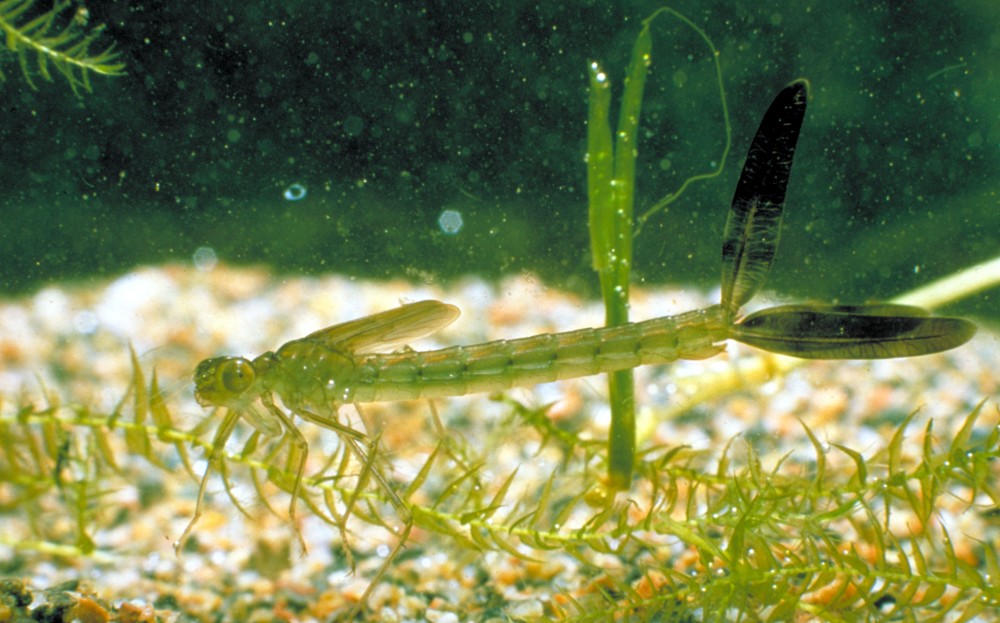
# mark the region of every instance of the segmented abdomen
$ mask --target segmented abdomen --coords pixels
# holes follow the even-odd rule
[[[616,327],[588,329],[509,340],[501,340],[473,346],[458,346],[432,351],[358,356],[355,380],[349,390],[350,400],[357,402],[387,401],[462,395],[503,390],[558,380],[586,376],[643,365],[668,363],[680,359],[700,359],[713,356],[723,349],[727,333],[720,306]]]

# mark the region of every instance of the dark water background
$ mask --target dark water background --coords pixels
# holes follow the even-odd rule
[[[90,24],[107,24],[99,44],[115,43],[129,74],[120,78],[91,77],[95,91],[78,99],[60,76],[31,89],[11,52],[1,54],[3,117],[0,127],[0,291],[6,297],[61,280],[85,281],[149,263],[192,260],[199,248],[233,264],[266,264],[285,274],[336,272],[364,278],[399,277],[446,282],[471,273],[488,278],[529,270],[556,286],[594,294],[597,280],[589,265],[584,161],[588,62],[600,60],[620,91],[621,79],[640,21],[660,5],[650,2],[434,2],[418,3],[344,2],[150,2],[87,2]],[[690,0],[672,5],[701,26],[720,48],[733,127],[733,151],[720,178],[692,186],[681,199],[651,221],[636,242],[636,281],[717,284],[722,228],[742,159],[757,123],[775,92],[795,78],[809,78],[813,91],[791,181],[783,240],[769,285],[786,294],[815,299],[853,301],[886,298],[1000,253],[1000,9],[994,0],[936,3],[868,2],[747,2]],[[721,155],[724,130],[710,52],[695,34],[670,17],[653,26],[653,58],[641,125],[637,212],[678,187],[687,176],[709,170]],[[996,315],[995,292],[959,305],[957,311]],[[461,214],[461,229],[443,232],[439,217],[448,210]]]

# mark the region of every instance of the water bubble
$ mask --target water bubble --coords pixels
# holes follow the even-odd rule
[[[284,198],[289,201],[297,201],[306,197],[307,193],[306,187],[299,183],[293,183],[286,188],[283,193]]]
[[[440,228],[445,234],[454,235],[460,231],[463,225],[463,219],[461,213],[456,210],[451,209],[447,209],[442,211],[439,217],[438,222]]]
[[[207,247],[199,247],[194,253],[192,257],[193,263],[197,271],[204,272],[209,272],[217,265],[218,259],[214,249]]]

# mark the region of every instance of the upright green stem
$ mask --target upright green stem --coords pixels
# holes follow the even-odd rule
[[[635,164],[638,152],[637,140],[643,92],[651,56],[650,22],[662,12],[673,14],[698,33],[712,49],[721,88],[722,80],[717,51],[702,31],[685,17],[665,6],[646,19],[634,45],[625,81],[622,102],[614,142],[609,120],[611,96],[609,79],[597,62],[592,62],[589,69],[590,94],[588,120],[588,178],[589,224],[594,268],[599,274],[608,327],[628,323],[629,291],[634,229]],[[609,397],[611,409],[611,424],[609,437],[608,484],[613,492],[630,488],[634,465],[636,444],[633,372],[626,370],[609,374]],[[680,190],[659,203],[643,215],[643,220],[675,199],[693,179],[688,179]],[[726,117],[727,139],[722,161],[729,150],[729,128],[723,95],[723,110]],[[715,171],[695,177],[701,179],[718,175],[722,168],[721,163]]]
[[[632,255],[633,220],[637,131],[652,39],[647,25],[640,33],[636,41],[626,79],[615,143],[613,148],[609,123],[610,89],[609,81],[597,63],[592,63],[590,70],[591,93],[588,128],[588,181],[591,239],[594,266],[599,274],[608,327],[628,323],[629,290]],[[611,373],[609,380],[609,396],[612,414],[609,438],[609,486],[614,490],[627,489],[631,483],[635,453],[634,383],[631,369]]]

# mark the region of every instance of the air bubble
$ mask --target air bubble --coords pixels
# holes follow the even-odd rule
[[[463,228],[463,219],[461,213],[456,210],[451,209],[447,209],[442,211],[439,217],[438,222],[440,228],[445,234],[454,235],[458,233]]]
[[[215,268],[218,262],[217,256],[214,250],[210,247],[198,247],[193,255],[192,259],[195,269],[201,272],[208,272]]]
[[[293,183],[286,188],[283,193],[284,198],[289,201],[297,201],[305,198],[307,194],[307,190],[305,186],[299,183]]]
[[[98,316],[91,311],[85,310],[76,314],[73,321],[75,330],[79,333],[87,335],[93,334],[97,329],[99,325]]]

